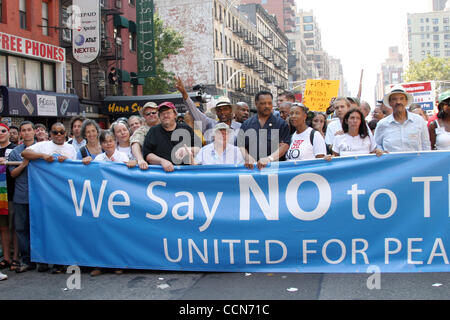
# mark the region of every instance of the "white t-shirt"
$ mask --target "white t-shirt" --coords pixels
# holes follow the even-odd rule
[[[325,142],[321,134],[317,130],[314,134],[313,145],[311,145],[311,139],[310,141],[311,132],[313,129],[309,127],[303,132],[299,134],[295,133],[292,135],[290,147],[286,154],[286,159],[291,161],[300,160],[308,160],[315,159],[317,155],[325,155],[327,154]]]
[[[127,147],[123,147],[117,146],[117,150],[126,154],[130,160],[134,160],[134,156],[132,155],[131,146]]]
[[[357,136],[353,137],[347,133],[341,135],[337,135],[334,140],[332,150],[342,156],[369,154],[376,149],[376,144],[374,138],[370,136],[366,136],[363,140],[359,134]]]
[[[43,153],[49,155],[65,156],[69,159],[74,160],[76,160],[76,156],[77,154],[75,149],[71,144],[65,143],[62,145],[58,145],[56,144],[52,141],[43,141],[33,144],[34,145],[28,147],[27,149],[31,150],[38,153]]]
[[[195,163],[204,165],[223,164],[236,164],[234,165],[244,164],[244,159],[241,150],[237,147],[231,144],[227,144],[226,148],[222,154],[217,153],[214,147],[214,143],[210,143],[202,148],[198,153],[195,158]]]
[[[95,157],[94,161],[109,161],[119,163],[127,163],[129,160],[128,156],[124,153],[116,149],[111,158],[109,158],[106,154],[106,152],[104,152],[100,154]]]
[[[326,132],[325,136],[325,140],[326,144],[330,145],[333,144],[336,133],[336,132],[341,131],[342,131],[342,127],[341,120],[338,118],[337,118],[328,123]]]
[[[326,133],[325,137],[325,141],[327,145],[332,145],[334,144],[334,140],[336,136],[336,132],[343,131],[342,124],[341,120],[339,118],[332,121],[328,124]],[[373,139],[373,135],[372,132],[368,126],[368,124],[366,121],[366,125],[368,129],[369,136]]]

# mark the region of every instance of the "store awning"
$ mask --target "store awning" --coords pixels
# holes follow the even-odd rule
[[[145,83],[145,78],[138,78],[132,77],[131,80],[131,84],[136,85],[144,85]]]
[[[123,16],[116,14],[113,17],[113,21],[114,27],[129,28],[129,20]]]
[[[39,117],[71,117],[79,114],[80,110],[78,95],[53,92],[22,89],[0,86],[0,92],[2,96],[2,103],[0,107],[0,115],[5,116]]]
[[[135,22],[130,20],[129,19],[129,24],[128,29],[130,33],[136,34],[137,32],[137,27]]]
[[[127,117],[133,114],[138,114],[139,110],[149,101],[155,102],[157,104],[167,101],[174,103],[179,113],[180,112],[185,112],[186,108],[181,94],[167,94],[163,95],[157,95],[135,96],[107,96],[103,101],[103,109],[101,113],[111,115],[118,117],[123,116]],[[197,101],[201,102],[201,97],[198,93],[194,92],[193,93],[189,93],[189,95],[193,101]]]
[[[117,71],[119,78],[122,82],[130,82],[131,76],[130,78],[130,73],[128,71],[120,69],[117,70]]]

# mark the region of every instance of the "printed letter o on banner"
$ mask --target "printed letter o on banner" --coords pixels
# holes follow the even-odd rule
[[[301,174],[293,178],[289,183],[286,189],[286,205],[291,214],[297,218],[304,221],[313,221],[320,218],[326,214],[331,204],[331,189],[327,180],[323,177],[319,175],[311,173],[304,174]],[[298,201],[298,190],[301,184],[309,180],[317,185],[319,192],[319,201],[317,207],[311,211],[306,211],[300,208]]]

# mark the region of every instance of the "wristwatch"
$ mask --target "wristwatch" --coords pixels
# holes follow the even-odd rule
[[[273,162],[274,160],[275,159],[271,156],[270,156],[267,158],[271,161],[269,162]]]

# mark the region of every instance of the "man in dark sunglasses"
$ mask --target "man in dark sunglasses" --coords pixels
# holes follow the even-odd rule
[[[22,156],[26,159],[31,160],[42,159],[48,162],[52,162],[56,159],[61,162],[67,159],[76,160],[76,153],[75,149],[72,145],[65,142],[65,138],[66,132],[64,125],[58,122],[53,124],[51,128],[50,135],[51,141],[43,141],[35,144],[27,148],[22,152]]]
[[[143,170],[148,169],[148,164],[144,159],[142,150],[145,138],[150,128],[159,124],[160,120],[158,116],[158,107],[156,103],[152,102],[147,102],[139,111],[141,116],[145,121],[145,125],[137,129],[133,134],[130,139],[130,144],[132,149],[132,153],[138,163],[139,168]]]

